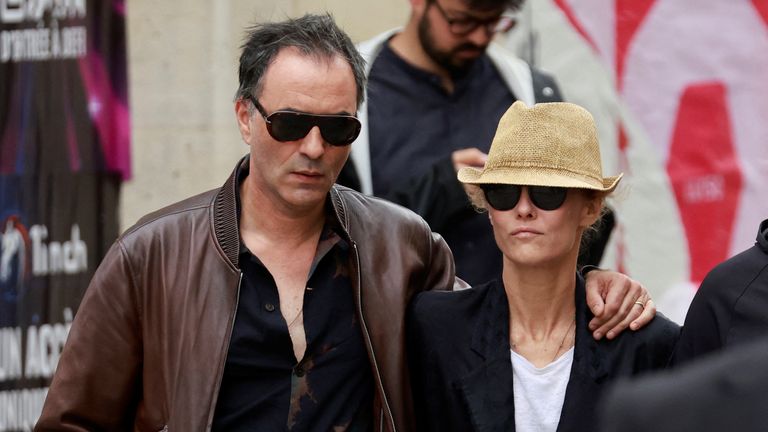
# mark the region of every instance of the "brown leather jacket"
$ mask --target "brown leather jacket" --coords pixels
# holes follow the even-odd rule
[[[81,430],[202,431],[210,429],[236,311],[241,275],[238,263],[239,238],[236,211],[236,170],[222,188],[204,193],[145,216],[116,241],[96,271],[75,318],[36,430]],[[418,216],[400,207],[335,185],[329,193],[335,213],[352,246],[350,265],[357,307],[376,385],[374,412],[376,431],[405,431],[414,429],[413,408],[404,349],[405,308],[414,293],[426,289],[450,289],[454,283],[454,264],[448,247]],[[245,157],[240,169],[248,167]]]

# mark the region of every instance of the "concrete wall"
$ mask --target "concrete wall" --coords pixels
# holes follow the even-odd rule
[[[129,54],[129,81],[132,122],[133,179],[124,184],[121,199],[121,225],[124,230],[146,213],[191,195],[219,186],[233,168],[235,161],[248,151],[237,132],[233,109],[232,98],[237,87],[237,60],[244,27],[255,22],[282,19],[288,16],[299,16],[307,12],[329,11],[357,43],[386,29],[404,24],[410,11],[407,0],[281,0],[168,1],[132,0],[127,2]]]

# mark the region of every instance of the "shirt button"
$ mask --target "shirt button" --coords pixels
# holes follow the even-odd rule
[[[297,377],[302,377],[304,376],[306,372],[305,369],[301,366],[297,366],[296,368],[295,366],[294,372]]]
[[[264,307],[266,311],[271,312],[272,312],[275,310],[275,306],[274,305],[270,303],[266,303]]]

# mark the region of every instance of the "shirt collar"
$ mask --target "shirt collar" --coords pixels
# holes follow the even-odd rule
[[[318,260],[337,244],[345,251],[349,249],[349,245],[343,235],[344,231],[335,213],[329,192],[326,196],[324,208],[324,213],[325,219],[318,244],[315,260]],[[239,170],[237,181],[238,186],[236,189],[236,213],[238,221],[240,220],[241,208],[240,186],[249,173],[247,169]],[[239,246],[239,254],[250,253],[238,232]]]
[[[419,68],[409,63],[397,54],[390,46],[390,38],[383,46],[379,54],[394,65],[399,69],[413,78],[423,82],[428,82],[440,88],[443,93],[446,93],[442,85],[442,81],[440,76],[431,72]],[[490,61],[485,53],[474,61],[466,73],[452,77],[454,85],[454,95],[459,94],[469,87],[472,82],[477,79],[484,79],[485,68],[490,66]]]

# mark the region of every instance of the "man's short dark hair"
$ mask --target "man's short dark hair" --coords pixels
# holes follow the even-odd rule
[[[235,99],[246,99],[251,94],[258,98],[262,90],[262,81],[268,66],[272,63],[282,49],[291,47],[297,49],[303,54],[321,59],[330,59],[338,55],[348,62],[353,72],[357,93],[357,107],[362,103],[364,96],[365,80],[364,61],[347,34],[340,29],[329,14],[319,15],[307,14],[300,18],[290,19],[281,22],[259,23],[248,29],[239,62],[239,87]]]
[[[526,0],[464,0],[466,6],[471,9],[484,10],[496,10],[502,8],[509,9],[515,11],[520,9],[525,1]]]

